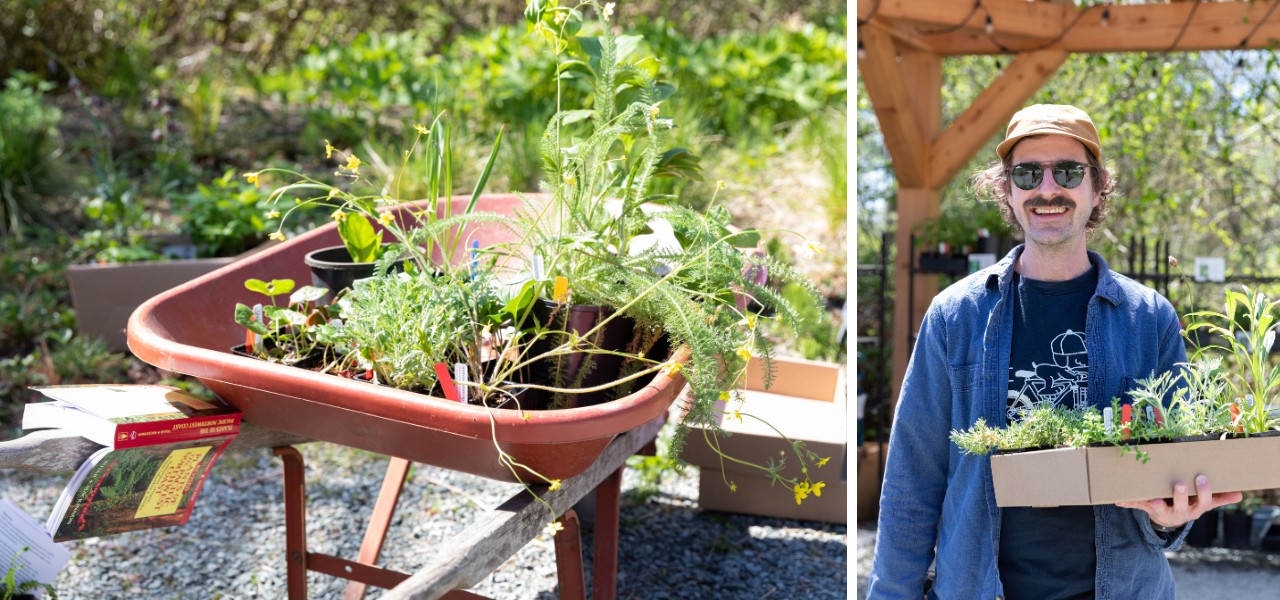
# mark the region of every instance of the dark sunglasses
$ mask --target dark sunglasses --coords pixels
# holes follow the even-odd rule
[[[1088,168],[1092,168],[1091,165],[1073,161],[1042,162],[1041,163],[1029,162],[1020,163],[1013,166],[1008,173],[1014,185],[1023,190],[1032,190],[1037,188],[1042,182],[1044,170],[1050,169],[1054,180],[1061,188],[1072,189],[1080,185]]]

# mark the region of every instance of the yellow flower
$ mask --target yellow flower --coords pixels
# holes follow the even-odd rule
[[[824,253],[824,247],[819,243],[815,241],[808,241],[801,250],[802,256],[807,260],[811,260]]]
[[[718,180],[716,183],[716,187],[717,191],[725,188],[726,184],[724,180]]]
[[[736,354],[744,360],[749,360],[753,355],[751,350],[748,346],[744,345],[736,349]]]
[[[543,530],[543,534],[552,536],[556,535],[559,531],[563,531],[564,527],[559,521],[554,521],[549,523]]]
[[[737,490],[736,483],[732,481],[731,480],[729,486],[731,493],[738,491]]]
[[[390,225],[393,223],[394,219],[393,215],[388,212],[384,212],[379,216],[378,221],[384,225]]]
[[[247,181],[249,183],[257,187],[259,180],[259,172],[251,172],[243,174]]]
[[[557,490],[561,488],[562,482],[560,479],[554,479],[550,481],[549,491],[553,491]]]
[[[333,198],[339,194],[339,190],[336,188],[330,188],[329,192],[328,193],[328,199],[332,199]]]
[[[821,497],[821,488],[826,484],[824,482],[820,481],[812,485],[811,491],[815,497]]]
[[[347,164],[343,167],[353,173],[358,174],[360,165],[363,163],[361,161],[356,155],[352,154],[347,157]]]
[[[822,467],[829,462],[830,458],[831,457],[825,457],[820,459],[817,463],[817,467]]]
[[[425,136],[430,134],[430,130],[424,126],[420,124],[415,124],[414,129],[420,134]]]
[[[280,217],[280,213],[277,211],[271,211],[266,214],[266,218],[271,219]]]
[[[278,232],[273,232],[268,235],[269,239],[272,240],[284,241],[286,239],[284,234]]]
[[[719,396],[719,400],[728,402],[731,399],[730,392],[726,391],[722,391]]]
[[[757,320],[757,315],[751,313],[747,313],[736,325],[745,325],[749,330],[753,330],[756,328]]]
[[[660,102],[652,105],[649,109],[649,113],[650,119],[657,120],[660,110]]]
[[[808,482],[804,482],[796,485],[793,489],[797,505],[800,505],[802,500],[808,496],[810,492],[810,488]]]
[[[347,217],[346,213],[339,209],[335,211],[331,214],[331,218],[336,221],[341,222],[345,221],[346,217]]]
[[[576,180],[572,173],[566,173],[563,178],[564,183],[571,186],[575,184]]]
[[[331,159],[335,148],[330,144],[329,140],[325,139],[325,155],[326,159]]]
[[[732,415],[731,419],[735,419],[742,423],[743,419],[741,413],[736,409],[732,410]]]
[[[663,372],[669,377],[674,377],[678,374],[682,372],[682,363],[678,362],[672,362],[663,369]]]
[[[562,25],[567,20],[568,14],[565,12],[557,12],[554,17],[554,22],[558,25]]]

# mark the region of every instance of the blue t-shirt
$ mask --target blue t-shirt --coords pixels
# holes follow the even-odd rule
[[[1008,416],[1011,423],[1020,419],[1023,413],[1034,405],[1046,404],[1082,409],[1086,404],[1088,361],[1084,334],[1088,303],[1096,288],[1097,274],[1096,266],[1078,278],[1059,282],[1041,282],[1014,275],[1014,316],[1009,374]],[[1007,599],[1070,600],[1094,598],[1096,560],[1094,516],[1092,506],[1065,506],[1049,508],[1011,507],[1003,508],[999,554],[999,571]]]

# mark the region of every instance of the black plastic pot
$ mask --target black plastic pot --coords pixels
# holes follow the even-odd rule
[[[624,356],[584,350],[546,359],[535,364],[527,375],[530,381],[545,380],[557,387],[576,388],[590,388],[604,386],[642,365],[627,361]],[[552,332],[535,343],[527,356],[533,357],[544,353],[567,341],[566,331],[581,335],[590,331],[615,312],[614,308],[605,306],[557,304],[540,298],[533,307],[532,319]],[[591,347],[613,352],[627,352],[638,337],[635,321],[631,317],[620,316],[609,321],[587,340]],[[595,391],[560,395],[552,399],[550,408],[568,408],[598,404],[615,399],[633,391],[630,385],[622,384]],[[669,337],[662,334],[648,349],[634,348],[637,353],[643,351],[647,358],[658,360],[665,359],[671,352]]]
[[[1218,536],[1220,523],[1220,513],[1216,508],[1204,514],[1192,524],[1185,539],[1185,543],[1190,546],[1199,547],[1210,547]]]
[[[295,360],[287,362],[278,360],[272,361],[287,365],[305,369],[314,369],[323,363],[324,358],[321,353],[313,353]],[[234,354],[251,358],[263,360],[243,344],[231,347],[230,351]],[[264,340],[264,348],[270,349],[274,349],[274,342],[269,339]]]
[[[330,303],[337,294],[351,287],[356,280],[371,277],[375,274],[375,262],[353,262],[345,246],[331,246],[310,252],[304,258],[304,262],[310,267],[312,278],[312,285],[327,288],[330,292],[318,302],[322,304]],[[403,270],[403,261],[399,261],[390,269],[394,272]]]
[[[1251,514],[1238,512],[1224,512],[1222,516],[1223,544],[1226,548],[1239,549],[1246,549],[1250,547],[1250,539],[1252,528],[1253,518]]]

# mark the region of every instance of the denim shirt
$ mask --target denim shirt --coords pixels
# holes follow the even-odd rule
[[[989,456],[965,456],[948,438],[952,430],[968,430],[979,417],[991,425],[1005,426],[1013,312],[1011,297],[1014,266],[1024,246],[1018,246],[999,262],[952,285],[934,299],[924,317],[902,387],[890,439],[880,505],[877,544],[869,578],[868,599],[921,599],[927,571],[936,554],[936,582],[927,596],[932,599],[1002,598],[1004,594],[997,567],[1001,520],[995,500]],[[1088,403],[1101,408],[1135,385],[1135,380],[1175,368],[1187,359],[1178,319],[1171,304],[1156,292],[1110,270],[1100,255],[1089,251],[1089,259],[1098,269],[1097,289],[1088,304],[1085,331],[1088,356]],[[1095,586],[1098,600],[1174,599],[1174,583],[1164,551],[1178,549],[1189,527],[1166,539],[1155,532],[1147,515],[1141,511],[1109,505],[1095,505],[1097,568]]]

